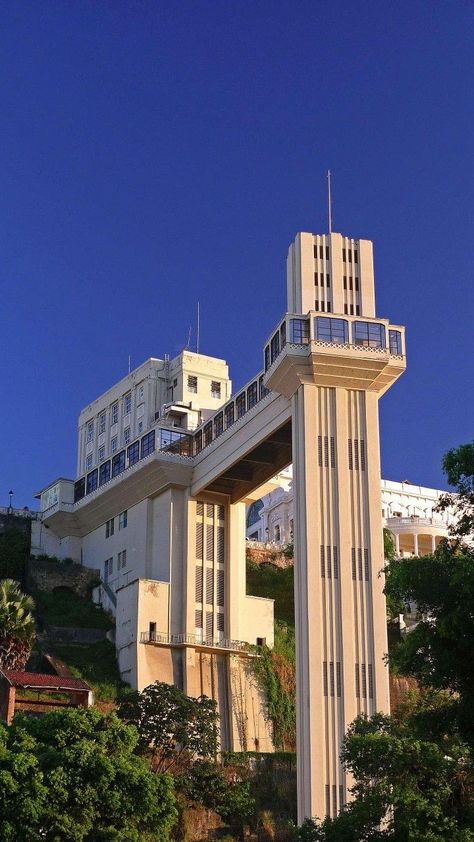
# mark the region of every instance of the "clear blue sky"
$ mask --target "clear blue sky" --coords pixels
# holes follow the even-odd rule
[[[236,388],[260,368],[262,343],[285,309],[285,260],[288,245],[298,230],[326,232],[325,170],[334,173],[334,230],[375,241],[378,314],[408,327],[408,372],[381,402],[382,471],[385,478],[442,486],[440,462],[444,450],[473,438],[473,117],[473,46],[474,6],[469,2],[361,2],[195,1],[173,2],[26,1],[2,4],[1,47],[0,325],[3,356],[3,397],[1,419],[0,504],[6,504],[12,487],[15,506],[31,505],[33,492],[57,477],[74,475],[77,414],[82,407],[126,373],[129,353],[134,367],[149,356],[176,355],[187,341],[198,297],[201,302],[201,351],[227,359]]]

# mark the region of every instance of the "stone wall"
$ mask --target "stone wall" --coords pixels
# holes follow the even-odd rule
[[[52,592],[57,588],[69,588],[80,596],[85,597],[89,595],[91,586],[100,578],[100,570],[92,570],[77,564],[46,560],[31,559],[27,565],[27,581],[29,588],[48,592]]]
[[[275,549],[271,549],[263,547],[259,548],[250,546],[246,546],[246,560],[258,565],[266,564],[270,564],[281,569],[293,566],[293,559],[286,556],[280,551]]]

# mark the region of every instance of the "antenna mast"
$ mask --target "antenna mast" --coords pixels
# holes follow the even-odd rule
[[[198,300],[197,305],[197,324],[196,345],[196,353],[199,353],[200,333],[200,303]]]
[[[329,170],[327,171],[328,191],[328,217],[329,235],[333,234],[332,233],[332,208],[331,185],[331,171]]]

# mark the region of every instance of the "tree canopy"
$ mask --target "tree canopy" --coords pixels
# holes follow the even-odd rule
[[[94,709],[50,712],[37,719],[17,713],[11,727],[0,726],[0,838],[4,842],[113,842],[166,842],[176,816],[172,780],[166,775],[156,775],[150,772],[144,760],[134,754],[138,736],[135,729],[122,723],[114,714],[104,716]]]
[[[31,597],[22,593],[18,583],[10,579],[0,580],[0,669],[24,669],[30,654],[35,637],[35,623],[33,615],[34,603]]]

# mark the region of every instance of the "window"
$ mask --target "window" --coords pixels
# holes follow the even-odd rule
[[[272,338],[270,344],[270,354],[271,364],[279,356],[280,350],[280,335],[278,331]]]
[[[150,454],[155,450],[155,432],[156,431],[152,430],[142,438],[141,443],[141,458],[144,458]]]
[[[248,387],[247,392],[247,406],[249,410],[252,407],[257,403],[258,399],[258,385],[256,381]]]
[[[237,397],[236,402],[236,406],[237,418],[241,417],[245,414],[246,410],[246,397],[244,392]]]
[[[85,465],[85,470],[87,471],[91,469],[93,462],[93,454],[91,453],[86,456]]]
[[[128,523],[128,510],[126,510],[119,514],[119,530],[126,528]]]
[[[358,304],[356,304],[356,315],[360,315],[360,305]]]
[[[343,286],[344,290],[347,290],[347,276],[343,276]]]
[[[197,454],[202,451],[203,438],[202,434],[202,430],[198,431],[200,432],[197,432],[194,438],[195,446],[194,444],[195,453]]]
[[[197,376],[188,376],[187,381],[188,387],[188,391],[192,392],[193,393],[197,393],[198,389],[198,380]]]
[[[267,371],[270,366],[270,346],[266,345],[264,352],[264,361],[265,371]]]
[[[291,319],[290,326],[290,342],[297,344],[307,344],[309,341],[309,321],[306,319]]]
[[[118,446],[118,440],[117,436],[113,436],[111,440],[111,452],[112,454],[116,453]]]
[[[99,471],[99,486],[103,485],[110,480],[110,476],[111,466],[110,460],[105,462],[100,466]]]
[[[124,396],[123,401],[123,416],[127,415],[131,413],[132,404],[132,400],[131,393],[129,393]]]
[[[226,429],[230,427],[234,422],[235,416],[235,411],[234,402],[226,406],[224,410],[225,420],[225,425]]]
[[[116,403],[112,405],[111,412],[111,423],[112,425],[117,423],[118,421],[118,417],[119,409],[118,402],[116,402]]]
[[[207,423],[204,427],[204,446],[205,446],[209,445],[212,441],[212,421]]]
[[[107,582],[109,577],[113,572],[113,557],[111,557],[104,562],[104,581]]]
[[[104,460],[105,458],[105,451],[106,453],[105,445],[103,445],[98,448],[98,462],[100,462]]]
[[[109,520],[108,520],[105,525],[106,528],[105,533],[105,537],[108,538],[114,535],[114,518],[113,518]]]
[[[383,325],[375,323],[365,322],[354,322],[353,327],[353,342],[355,345],[378,348],[385,348],[385,329]]]
[[[137,429],[138,434],[141,434],[143,430],[143,421],[139,421],[138,424],[138,431]]]
[[[90,420],[87,424],[86,429],[86,442],[88,443],[92,441],[93,441],[94,435],[94,422]]]
[[[352,263],[352,251],[350,250],[348,250],[348,254],[349,262]]]
[[[130,427],[128,427],[124,430],[123,437],[123,441],[124,445],[128,445],[130,441],[131,436]]]
[[[88,494],[95,490],[98,486],[98,470],[96,469],[87,475],[86,484],[86,494]]]
[[[286,344],[286,322],[283,322],[280,328],[280,346],[282,350]]]
[[[132,465],[139,461],[140,457],[140,445],[138,441],[131,444],[128,448],[127,453],[129,465]]]
[[[124,550],[118,553],[117,562],[117,568],[118,570],[123,569],[126,567],[126,558],[127,554],[126,550]]]
[[[330,275],[328,274],[326,274],[326,286],[329,287],[330,285]]]
[[[214,422],[214,436],[216,437],[220,435],[223,431],[223,412],[219,412],[215,417]]]
[[[357,277],[356,276],[354,280],[355,290],[358,291],[359,291],[359,278]]]
[[[138,390],[138,400],[141,401],[143,400],[144,396],[144,387],[145,386],[141,385]]]
[[[402,355],[401,332],[393,330],[389,330],[389,344],[390,354],[398,355]]]
[[[316,332],[317,340],[327,342],[334,344],[348,344],[348,324],[346,320],[334,318],[316,317]]]
[[[211,381],[211,397],[219,399],[221,398],[221,383],[217,381]]]
[[[156,622],[149,622],[149,640],[152,641],[156,641]]]
[[[358,254],[357,250],[354,250],[354,261],[357,265],[358,263]]]
[[[173,381],[173,388],[177,387],[178,381],[176,377]]]
[[[101,434],[105,432],[106,428],[106,413],[102,413],[99,417],[98,429],[98,433]]]
[[[264,379],[263,375],[261,375],[258,382],[259,384],[259,399],[263,398],[268,394],[270,390],[265,386],[263,381]]]
[[[274,542],[279,543],[281,539],[281,533],[280,526],[281,525],[277,524],[274,529]]]
[[[116,454],[112,459],[112,477],[116,477],[125,470],[125,450],[120,451],[122,452]]]
[[[346,261],[346,250],[344,247],[342,250],[342,258],[345,263]]]

